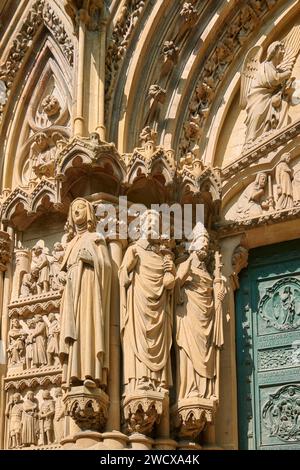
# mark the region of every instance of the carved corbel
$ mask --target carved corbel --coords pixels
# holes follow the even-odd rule
[[[160,392],[148,392],[147,393],[143,392],[139,392],[129,395],[125,398],[123,403],[124,409],[124,416],[127,429],[130,434],[135,433],[143,434],[149,436],[152,432],[155,424],[159,424],[163,412],[166,395]]]
[[[196,398],[186,398],[188,399],[179,400],[178,405],[173,408],[173,426],[175,433],[179,438],[196,440],[207,425],[213,424],[217,405],[217,401],[212,399]]]
[[[240,271],[248,266],[248,250],[244,245],[240,244],[234,249],[231,262],[232,262],[232,271],[233,269],[231,276],[232,281],[234,290],[239,288],[239,275]]]
[[[80,386],[78,387],[74,387],[67,393],[63,399],[65,404],[66,414],[72,418],[82,431],[90,430],[97,431],[101,431],[104,429],[107,419],[108,414],[109,398],[106,393],[99,389],[91,389],[84,386]]]
[[[67,13],[70,17],[72,21],[74,27],[74,31],[77,32],[78,26],[79,21],[83,21],[86,25],[89,30],[94,31],[98,29],[100,24],[100,14],[103,7],[103,0],[90,0],[86,1],[80,0],[65,0],[64,5],[65,9]]]

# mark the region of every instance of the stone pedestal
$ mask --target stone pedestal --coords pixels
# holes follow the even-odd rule
[[[138,433],[144,435],[150,435],[155,424],[159,424],[164,409],[168,404],[168,397],[167,393],[147,391],[137,391],[136,393],[127,395],[123,403],[125,420],[129,433]]]
[[[94,431],[98,433],[104,429],[106,422],[108,413],[109,399],[106,393],[97,388],[88,388],[84,386],[79,386],[77,387],[72,387],[70,391],[65,395],[64,399],[66,410],[66,414],[72,418],[81,431]],[[75,435],[79,436],[79,433]]]
[[[186,398],[188,399],[179,400],[177,405],[172,410],[173,423],[176,433],[180,440],[180,449],[189,449],[194,448],[195,442],[194,442],[199,436],[207,424],[212,424],[214,420],[214,417],[217,406],[217,399],[191,398]]]
[[[77,449],[87,449],[101,442],[102,440],[102,434],[97,432],[89,431],[84,431],[79,433],[78,433],[73,436],[76,444],[75,445],[74,450]]]
[[[155,439],[153,446],[153,449],[156,450],[176,450],[177,446],[177,442],[175,440],[169,439]]]
[[[150,438],[142,434],[138,433],[133,433],[129,438],[129,440],[130,446],[132,450],[151,450],[154,443],[153,439]]]
[[[123,449],[127,448],[127,444],[129,440],[128,436],[118,431],[113,431],[111,432],[106,432],[102,434],[103,442],[104,446],[109,450],[112,450]]]

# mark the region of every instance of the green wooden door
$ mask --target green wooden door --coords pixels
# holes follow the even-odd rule
[[[300,240],[269,246],[250,251],[249,266],[240,274],[240,288],[237,293],[236,298],[237,369],[238,375],[239,449],[300,449]]]

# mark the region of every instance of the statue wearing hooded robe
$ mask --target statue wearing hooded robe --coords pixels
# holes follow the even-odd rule
[[[107,246],[103,236],[95,232],[96,226],[96,219],[92,205],[82,197],[73,201],[70,207],[67,226],[69,233],[69,240],[63,260],[61,270],[66,273],[61,278],[65,285],[61,303],[61,328],[59,354],[63,365],[63,383],[66,388],[83,384],[88,387],[105,387],[107,383],[107,374],[109,362],[109,324],[111,273],[111,262]]]

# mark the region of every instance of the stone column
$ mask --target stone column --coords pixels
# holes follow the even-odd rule
[[[9,233],[0,231],[0,385],[1,389],[0,396],[0,448],[4,449],[4,434],[5,426],[4,428],[5,421],[4,417],[5,407],[5,396],[3,382],[6,370],[6,347],[8,322],[7,313],[7,307],[9,300],[12,275],[12,268],[10,262],[12,245],[10,236],[14,235],[12,229],[9,229]]]

